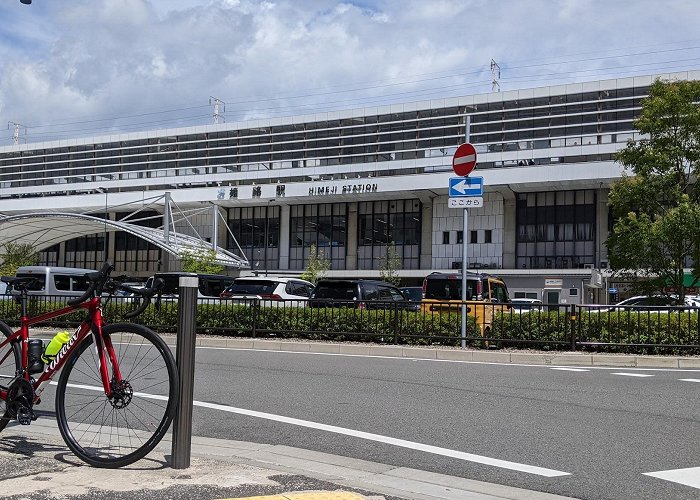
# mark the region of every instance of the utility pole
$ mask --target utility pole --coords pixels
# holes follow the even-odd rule
[[[209,105],[213,105],[214,109],[213,114],[214,124],[219,124],[219,120],[221,119],[221,123],[225,123],[225,117],[219,112],[225,112],[225,102],[224,102],[217,98],[210,96],[209,101]]]
[[[12,126],[14,128],[13,137],[13,142],[14,146],[19,144],[20,136],[20,127],[24,129],[26,135],[26,128],[24,125],[10,121],[8,121],[8,128],[9,130]]]
[[[500,85],[498,81],[500,78],[500,67],[492,58],[490,68],[491,66],[492,80],[492,92],[500,92]]]

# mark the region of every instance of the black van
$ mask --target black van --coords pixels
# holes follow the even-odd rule
[[[393,309],[397,307],[404,309],[408,309],[412,306],[397,287],[387,282],[375,280],[354,279],[346,280],[329,280],[319,280],[312,291],[308,303],[309,307],[348,307],[362,309]]]
[[[218,299],[221,293],[227,287],[232,284],[235,278],[230,276],[214,274],[198,274],[198,299],[214,298]],[[154,278],[162,278],[164,281],[163,295],[168,296],[177,296],[179,293],[179,278],[182,276],[191,276],[191,273],[169,272],[157,273],[148,279],[145,286],[150,288]]]

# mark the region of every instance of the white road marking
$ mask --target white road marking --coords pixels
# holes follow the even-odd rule
[[[633,373],[615,372],[617,373],[612,373],[612,375],[624,376],[633,377],[652,377],[655,375],[649,374]]]
[[[700,467],[693,468],[689,468],[654,472],[644,473],[642,474],[664,480],[681,484],[694,488],[700,489]]]
[[[239,414],[309,428],[320,430],[392,445],[472,462],[548,477],[554,477],[570,475],[570,473],[524,464],[502,460],[434,446],[351,429],[278,415],[213,403],[194,401],[194,405],[206,408]]]
[[[553,367],[550,369],[555,370],[565,371],[580,372],[586,372],[590,371],[588,369],[578,368],[558,367]]]
[[[390,437],[371,433],[289,417],[213,403],[198,401],[194,400],[192,405],[211,409],[244,415],[309,428],[350,436],[439,455],[492,466],[548,477],[554,477],[570,475],[570,473],[478,455]],[[141,397],[167,401],[167,396],[155,395],[138,392],[133,393]],[[78,384],[68,384],[73,387],[96,391],[103,391],[101,387]]]
[[[694,379],[690,378],[692,379],[679,379],[679,381],[683,381],[692,382],[700,383],[700,379]]]

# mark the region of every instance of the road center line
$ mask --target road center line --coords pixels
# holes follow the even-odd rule
[[[434,446],[346,428],[313,422],[305,420],[218,404],[198,401],[193,401],[195,406],[244,415],[334,433],[392,445],[472,462],[548,477],[570,475],[570,473],[524,464],[517,463]]]
[[[679,381],[683,381],[692,382],[700,383],[700,379],[695,379],[689,378],[691,379],[679,379]]]
[[[649,374],[633,373],[615,372],[617,373],[612,373],[612,375],[624,376],[633,377],[641,377],[639,378],[648,377],[653,377],[654,375]]]
[[[694,488],[700,489],[700,467],[696,467],[694,468],[690,468],[670,470],[646,473],[642,473],[645,475],[672,482],[679,483]]]
[[[554,367],[550,369],[553,370],[565,371],[578,372],[586,372],[590,371],[588,369],[578,368],[557,367]]]

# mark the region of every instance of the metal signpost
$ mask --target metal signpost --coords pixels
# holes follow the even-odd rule
[[[476,208],[483,206],[483,177],[468,177],[477,165],[477,155],[475,147],[469,143],[470,137],[470,120],[467,116],[465,136],[466,142],[458,147],[453,158],[453,171],[461,177],[449,179],[449,191],[448,208],[463,208],[463,231],[462,242],[463,246],[462,265],[462,292],[461,296],[462,304],[461,339],[461,347],[466,348],[467,294],[467,265],[468,257],[467,253],[468,231],[468,207]]]

